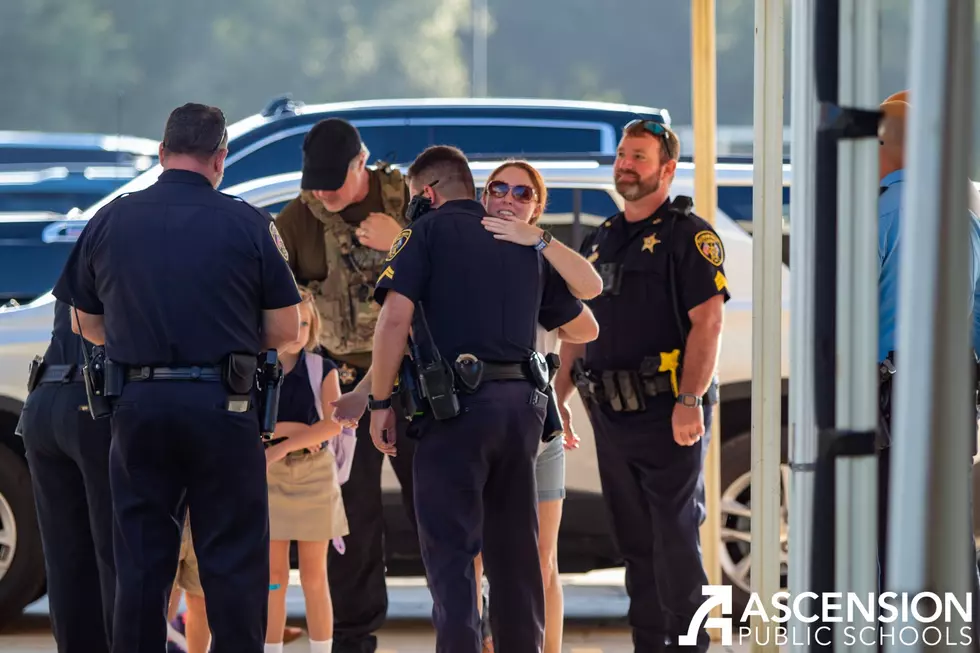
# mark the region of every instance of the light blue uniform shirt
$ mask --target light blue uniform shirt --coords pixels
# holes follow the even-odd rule
[[[880,180],[880,187],[886,189],[879,195],[878,238],[879,272],[879,332],[878,361],[883,361],[896,346],[896,324],[898,313],[900,256],[901,207],[904,171],[899,169]],[[971,241],[969,270],[971,280],[967,314],[972,316],[974,345],[980,345],[980,314],[974,314],[974,306],[980,299],[980,221],[972,212],[969,213],[971,224]]]

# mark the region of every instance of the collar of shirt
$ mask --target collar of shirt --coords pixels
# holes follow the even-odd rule
[[[885,176],[880,182],[880,187],[886,189],[881,195],[878,202],[879,216],[899,211],[901,207],[902,191],[902,184],[904,180],[904,170],[897,170]]]
[[[474,200],[464,199],[452,200],[445,202],[433,211],[440,211],[444,210],[455,213],[463,213],[482,217],[486,215],[486,209],[478,202]]]
[[[628,222],[625,217],[625,212],[620,212],[616,217],[616,221],[620,223],[629,233],[634,233],[645,228],[656,220],[665,217],[667,209],[670,204],[669,196],[654,212],[645,218],[636,222]]]
[[[187,170],[177,169],[169,169],[161,173],[158,179],[158,183],[186,183],[190,184],[211,186],[211,182],[206,177],[199,173]]]

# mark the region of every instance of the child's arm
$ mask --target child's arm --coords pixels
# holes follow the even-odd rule
[[[296,422],[283,422],[277,424],[275,437],[287,437],[284,441],[270,448],[270,450],[276,450],[272,455],[278,459],[291,452],[315,446],[339,434],[342,426],[325,415],[324,419],[311,426]],[[329,402],[335,401],[340,395],[339,375],[336,369],[330,371],[321,386],[321,393],[323,405],[330,405]]]

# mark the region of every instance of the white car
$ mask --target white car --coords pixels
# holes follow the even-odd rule
[[[21,439],[12,434],[26,393],[27,368],[32,356],[43,353],[50,339],[54,300],[49,293],[22,307],[0,311],[0,624],[5,614],[20,610],[43,592],[44,568]],[[732,297],[726,308],[726,323],[718,372],[721,388],[722,565],[728,582],[745,593],[749,591],[750,497],[750,451],[752,346],[752,237],[721,210],[716,211],[716,229],[726,248],[725,266]],[[567,453],[567,493],[560,535],[559,565],[564,574],[620,566],[601,494],[593,436],[583,407],[577,396],[572,400],[576,429],[583,439],[581,449]],[[614,189],[612,167],[591,161],[535,162],[546,179],[550,199],[541,223],[565,243],[574,244],[623,207],[623,201]],[[383,481],[386,515],[388,570],[392,575],[422,575],[417,542],[413,537],[401,504],[398,482],[387,464]],[[291,173],[249,181],[226,191],[275,214],[299,193],[300,173]],[[782,273],[782,331],[783,419],[786,423],[786,394],[789,365],[789,277],[785,264]],[[752,186],[752,169],[750,165],[719,164],[717,172],[718,186]],[[671,194],[693,196],[693,164],[680,163]],[[480,189],[496,162],[471,163],[477,185]],[[782,463],[786,461],[787,444],[784,427]]]

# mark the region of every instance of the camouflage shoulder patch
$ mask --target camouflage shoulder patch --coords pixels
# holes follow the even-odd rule
[[[411,235],[412,231],[411,229],[404,229],[399,234],[394,241],[389,251],[386,261],[390,261],[396,257],[398,253],[402,250],[407,243]]]
[[[704,230],[697,233],[694,238],[696,247],[701,255],[714,266],[719,267],[723,264],[725,257],[723,245],[717,235],[712,230]]]
[[[278,250],[286,262],[289,260],[287,249],[278,231],[274,222],[269,222],[269,230]]]

